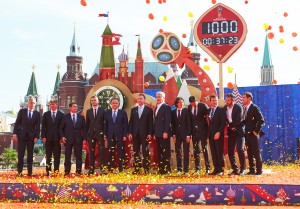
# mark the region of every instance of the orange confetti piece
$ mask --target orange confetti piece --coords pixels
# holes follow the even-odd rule
[[[82,6],[87,6],[87,4],[85,0],[81,0],[80,3]]]

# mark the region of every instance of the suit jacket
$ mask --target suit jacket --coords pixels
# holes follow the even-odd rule
[[[216,107],[214,114],[211,120],[210,119],[209,130],[210,137],[214,137],[214,136],[218,131],[220,134],[220,138],[223,138],[224,136],[224,130],[226,123],[226,117],[224,113],[224,109],[220,107]],[[211,112],[211,109],[210,110]]]
[[[261,129],[264,124],[264,119],[262,114],[258,106],[253,103],[249,106],[247,113],[246,112],[246,117],[244,121],[245,125],[245,132],[246,134],[250,134],[254,131],[260,135],[261,136],[265,135],[264,134],[264,133]]]
[[[138,133],[144,138],[146,139],[147,136],[153,134],[153,110],[149,107],[145,105],[143,111],[141,115],[141,118],[139,118],[138,109],[139,108],[138,106],[131,109],[131,113],[129,123],[129,134],[132,134],[134,138],[135,137],[139,134]]]
[[[41,132],[42,138],[46,138],[48,140],[53,139],[51,140],[58,141],[59,141],[60,137],[59,132],[60,124],[64,116],[64,115],[60,110],[56,110],[56,115],[54,123],[53,124],[52,118],[51,111],[48,111],[44,113],[42,123],[42,128]]]
[[[73,122],[71,117],[71,113],[67,113],[69,114],[66,114],[62,121],[60,125],[60,137],[65,137],[67,142],[67,143],[72,144],[75,142],[78,143],[82,143],[83,140],[86,139],[86,131],[84,117],[81,115],[77,113],[77,119],[75,125],[73,125]]]
[[[177,109],[172,110],[172,135],[180,136],[181,137],[185,139],[187,135],[188,136],[191,136],[191,120],[189,110],[186,108],[182,108],[181,111],[181,115],[179,119],[177,116]]]
[[[105,118],[105,112],[103,108],[99,107],[98,107],[97,111],[97,115],[95,119],[94,114],[94,109],[92,108],[88,109],[86,113],[86,121],[87,139],[89,139],[89,140],[93,138],[100,139],[104,137]]]
[[[227,108],[226,104],[224,107],[224,111],[226,119],[226,121],[228,125],[228,133],[232,134],[237,135],[243,136],[245,132],[244,124],[242,120],[242,108],[240,105],[236,104],[234,104],[231,115],[232,119],[232,121],[230,124],[227,117]],[[234,131],[231,129],[235,128],[236,130]]]
[[[155,108],[154,115],[154,136],[162,138],[163,137],[163,133],[167,132],[169,137],[170,137],[171,131],[171,108],[167,104],[163,103],[155,116],[156,110]]]
[[[192,110],[192,106],[190,105],[188,105],[188,109],[191,116],[192,126],[192,133],[201,135],[200,131],[201,132],[204,134],[202,135],[207,137],[208,126],[207,117],[209,109],[207,105],[201,102],[198,102],[197,109],[197,114],[195,115],[193,115]]]
[[[110,109],[106,111],[105,116],[105,122],[106,120],[105,127],[105,134],[108,139],[112,139],[114,137],[117,139],[123,139],[123,137],[127,137],[128,131],[128,119],[127,114],[124,110],[118,109],[116,120],[117,121],[113,122],[112,114],[112,110]]]
[[[13,134],[17,134],[17,137],[20,139],[24,138],[26,135],[27,133],[30,139],[39,138],[40,134],[40,114],[38,111],[34,110],[33,110],[31,119],[28,119],[28,110],[27,108],[25,109],[21,109],[18,114],[17,118],[15,122],[14,131],[13,129]]]

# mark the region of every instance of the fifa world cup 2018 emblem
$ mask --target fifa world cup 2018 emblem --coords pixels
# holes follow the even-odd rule
[[[222,7],[220,5],[217,9],[218,15],[218,17],[221,17],[222,15]]]

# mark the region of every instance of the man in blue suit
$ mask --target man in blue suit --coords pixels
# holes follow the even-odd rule
[[[141,165],[143,164],[145,174],[149,172],[149,142],[151,138],[153,130],[153,110],[149,107],[145,105],[145,100],[146,98],[144,94],[139,94],[137,100],[138,106],[131,109],[131,113],[129,123],[129,140],[132,140],[133,146],[135,164],[133,174],[139,173]],[[140,154],[140,148],[142,144],[143,163],[141,163]]]
[[[28,108],[22,109],[19,112],[15,124],[13,132],[13,140],[18,142],[18,162],[17,164],[18,176],[22,176],[23,167],[24,163],[24,158],[25,150],[27,147],[27,166],[28,176],[32,176],[33,153],[34,149],[34,145],[38,140],[40,132],[40,113],[34,109],[36,104],[36,98],[32,97],[28,99]]]
[[[76,174],[81,175],[82,171],[82,150],[83,142],[86,138],[86,136],[85,121],[83,116],[77,113],[78,109],[77,104],[75,103],[70,103],[69,105],[70,113],[66,114],[62,121],[60,125],[60,132],[61,142],[65,144],[65,164],[64,162],[65,170],[65,175],[69,175],[71,170],[71,156],[73,148],[74,146],[74,152],[76,160]]]
[[[230,161],[231,167],[233,171],[228,175],[244,175],[245,167],[245,154],[244,150],[245,140],[244,133],[245,135],[244,124],[242,120],[242,107],[239,105],[234,103],[234,98],[233,94],[227,94],[225,102],[226,103],[224,111],[226,115],[226,119],[228,127],[227,131],[228,135],[228,156]],[[238,155],[240,164],[240,171],[238,168],[235,158],[235,148],[237,148]]]
[[[210,102],[211,106],[209,114],[209,140],[212,158],[213,159],[214,171],[208,175],[224,175],[224,130],[226,123],[226,119],[223,108],[219,107],[218,104],[218,100],[217,96],[211,94],[210,98]]]
[[[161,91],[160,91],[156,93],[156,99],[157,103],[156,107],[154,111],[154,140],[155,138],[157,144],[158,162],[159,166],[158,171],[159,174],[170,174],[171,172],[170,160],[171,154],[170,147],[171,125],[171,108],[165,102],[165,93]]]
[[[49,106],[50,106],[50,110],[44,113],[42,123],[42,128],[41,133],[43,142],[45,143],[46,153],[46,176],[49,176],[51,172],[52,156],[53,154],[54,162],[54,171],[56,174],[59,172],[60,158],[61,150],[61,146],[59,134],[59,130],[60,124],[64,116],[64,114],[59,110],[58,109],[58,105],[56,100],[51,100]]]
[[[263,171],[262,170],[262,158],[260,152],[260,139],[264,134],[264,133],[261,129],[264,124],[264,119],[259,107],[252,102],[253,98],[252,93],[248,92],[245,92],[243,96],[244,111],[243,112],[243,119],[245,126],[245,140],[246,144],[249,163],[249,170],[248,175],[261,175]],[[256,172],[255,169],[254,160],[255,158],[256,166]]]
[[[116,98],[112,98],[110,101],[111,109],[107,110],[105,116],[105,137],[108,143],[109,152],[108,161],[108,171],[111,172],[115,165],[115,161],[114,157],[115,153],[115,148],[117,145],[118,157],[118,165],[119,169],[118,172],[122,172],[125,167],[125,142],[127,138],[128,130],[128,120],[127,113],[123,110],[119,109],[119,100]]]

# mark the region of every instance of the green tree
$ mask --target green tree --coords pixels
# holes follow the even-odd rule
[[[0,158],[4,164],[5,168],[9,168],[11,166],[16,166],[17,156],[17,151],[13,149],[9,148],[5,148],[4,151],[0,157]]]

